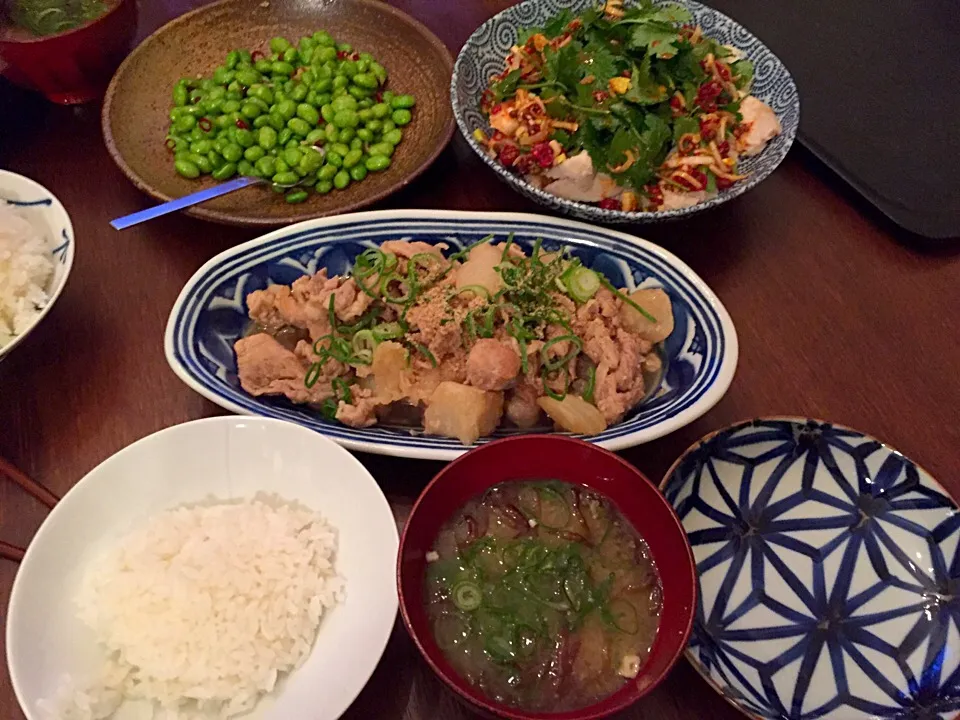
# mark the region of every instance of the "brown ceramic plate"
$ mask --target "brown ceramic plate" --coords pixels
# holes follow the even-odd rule
[[[103,104],[102,123],[106,145],[117,164],[139,189],[163,202],[215,185],[214,179],[191,181],[177,175],[165,144],[173,86],[180,77],[201,74],[209,76],[232,48],[264,48],[271,37],[281,35],[294,40],[324,28],[340,42],[348,42],[360,51],[370,51],[389,71],[388,89],[416,95],[417,105],[388,170],[368,175],[364,181],[324,196],[314,194],[302,205],[290,205],[264,185],[246,188],[186,210],[189,215],[221,223],[250,226],[275,226],[354,210],[377,201],[411,182],[433,162],[452,136],[454,125],[449,95],[453,58],[442,42],[418,21],[383,3],[370,0],[337,0],[322,2],[278,0],[224,0],[187,13],[157,30],[132,52],[118,70],[109,87]]]

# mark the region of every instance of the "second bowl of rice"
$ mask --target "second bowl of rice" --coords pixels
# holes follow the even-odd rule
[[[50,191],[29,178],[0,169],[0,360],[4,359],[44,318],[63,290],[74,260],[74,236],[71,221],[64,207]]]

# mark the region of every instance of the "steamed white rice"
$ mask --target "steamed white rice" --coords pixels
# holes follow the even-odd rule
[[[6,202],[0,201],[0,348],[8,344],[16,336],[29,329],[49,300],[47,291],[54,271],[54,265],[50,248],[43,234]]]
[[[117,544],[93,566],[85,578],[78,600],[79,618],[93,630],[108,659],[97,676],[80,683],[66,677],[55,698],[41,703],[41,709],[56,720],[99,720],[110,717],[125,700],[146,701],[147,713],[136,717],[169,718],[225,718],[246,712],[286,674],[304,662],[314,644],[322,614],[343,598],[343,582],[334,569],[337,540],[335,530],[316,513],[270,496],[236,503],[183,507],[163,512]]]

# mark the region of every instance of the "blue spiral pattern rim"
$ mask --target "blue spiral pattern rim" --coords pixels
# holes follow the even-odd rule
[[[685,414],[684,423],[693,420],[719,400],[731,380],[737,357],[737,338],[725,310],[696,276],[659,248],[624,243],[615,233],[567,221],[542,221],[528,215],[512,219],[414,218],[389,212],[361,214],[369,217],[356,220],[341,218],[304,229],[297,225],[273,234],[268,242],[252,241],[255,246],[227,251],[199,271],[184,289],[169,319],[166,342],[168,361],[178,375],[209,399],[234,412],[280,418],[307,426],[355,449],[416,457],[426,454],[453,458],[467,449],[456,440],[382,428],[354,429],[305,414],[294,408],[254,398],[231,386],[213,370],[197,335],[197,324],[218,287],[260,263],[347,243],[378,243],[384,240],[412,236],[449,241],[451,236],[496,234],[540,237],[611,257],[634,276],[643,268],[666,280],[668,289],[688,303],[697,327],[704,333],[703,361],[691,386],[650,413],[637,415],[588,440],[614,449],[631,446],[631,437],[646,430],[652,439],[676,428],[669,425]]]
[[[501,70],[503,57],[516,39],[518,29],[542,23],[566,7],[577,13],[596,4],[594,0],[526,0],[499,13],[481,25],[466,41],[456,59],[450,89],[451,101],[459,130],[474,151],[504,181],[527,197],[552,209],[575,217],[608,223],[638,224],[659,222],[688,216],[728,202],[756,186],[772,173],[785,158],[795,139],[799,127],[800,111],[799,93],[792,77],[780,59],[749,31],[727,15],[693,0],[669,0],[688,8],[704,32],[743,51],[755,64],[756,76],[752,93],[773,107],[782,124],[782,134],[769,143],[766,149],[756,157],[744,159],[740,169],[752,173],[750,177],[722,191],[715,197],[688,208],[656,212],[629,212],[602,209],[595,206],[563,199],[531,185],[499,164],[473,137],[473,130],[487,128],[478,109],[480,95],[490,75]]]

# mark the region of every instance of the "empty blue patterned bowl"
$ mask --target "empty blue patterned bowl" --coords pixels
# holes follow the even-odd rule
[[[781,122],[782,132],[759,155],[743,159],[739,166],[749,177],[722,191],[715,197],[688,208],[655,212],[627,212],[601,209],[597,206],[563,199],[533,186],[489,156],[472,135],[476,129],[487,131],[488,126],[480,110],[480,99],[492,76],[503,70],[505,57],[516,42],[519,29],[542,25],[565,8],[578,14],[596,5],[598,0],[526,0],[499,13],[480,26],[465,43],[456,60],[451,85],[451,98],[456,121],[464,137],[474,150],[504,181],[531,199],[553,210],[588,220],[610,223],[647,223],[691,215],[727,202],[759,184],[782,162],[793,143],[799,126],[800,106],[797,88],[790,74],[779,58],[751,33],[726,15],[692,0],[671,0],[671,4],[681,4],[693,14],[693,22],[701,26],[705,34],[725,44],[730,44],[741,50],[756,66],[752,94],[772,107]]]
[[[741,423],[708,436],[688,450],[667,475],[662,489],[680,517],[693,548],[699,576],[698,609],[687,657],[706,679],[731,702],[751,717],[775,720],[856,720],[863,718],[946,720],[960,712],[960,512],[946,490],[912,461],[872,437],[842,426],[807,419],[773,418]]]

